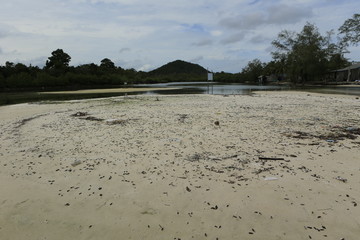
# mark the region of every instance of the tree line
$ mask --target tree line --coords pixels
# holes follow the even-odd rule
[[[278,80],[287,80],[297,84],[304,84],[310,82],[324,81],[327,80],[327,74],[331,71],[346,67],[351,64],[344,56],[348,51],[348,46],[357,46],[360,41],[360,14],[354,14],[352,18],[348,19],[339,27],[337,36],[333,30],[329,31],[324,35],[321,34],[315,24],[306,23],[301,31],[297,32],[286,30],[281,31],[278,35],[276,39],[272,41],[273,50],[271,53],[272,57],[272,61],[263,64],[259,59],[255,59],[249,62],[237,76],[244,81],[251,82],[257,81],[259,76],[272,76]]]
[[[305,83],[324,80],[327,72],[348,66],[349,62],[344,56],[348,51],[348,46],[357,46],[360,41],[360,14],[354,14],[352,18],[345,21],[338,30],[339,32],[336,36],[333,30],[328,32],[324,35],[321,34],[315,24],[307,23],[300,32],[285,30],[281,31],[272,43],[273,50],[271,53],[273,59],[265,64],[258,59],[251,60],[240,72],[235,74],[221,72],[215,73],[215,81],[224,82],[257,82],[260,75],[271,76],[277,80],[286,80],[296,83]],[[149,72],[136,71],[135,69],[124,69],[114,64],[110,59],[104,58],[99,65],[93,63],[76,66],[70,66],[71,57],[61,49],[54,50],[42,69],[36,66],[27,66],[21,63],[6,62],[4,66],[0,66],[0,89],[23,89],[34,88],[38,89],[53,88],[67,88],[122,85],[126,83],[144,83],[165,82],[186,80],[193,81],[206,80],[206,76],[202,77],[200,66],[186,65],[180,61],[176,61],[170,66],[164,66],[156,70]]]
[[[101,86],[120,85],[132,81],[141,80],[141,72],[138,72],[133,69],[125,69],[118,67],[108,58],[104,58],[99,65],[93,63],[80,65],[75,67],[69,65],[71,57],[61,49],[58,49],[52,52],[45,65],[42,69],[36,66],[27,66],[21,63],[15,64],[7,61],[4,66],[0,67],[0,88],[54,88],[94,86],[103,85]]]

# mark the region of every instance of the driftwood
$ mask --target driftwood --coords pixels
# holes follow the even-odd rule
[[[266,161],[281,161],[290,162],[290,160],[286,160],[283,158],[269,157],[259,157],[259,160]]]
[[[88,113],[86,112],[78,112],[71,115],[73,117],[81,117],[88,116]]]
[[[92,121],[102,121],[105,119],[96,118],[98,117],[89,116],[88,117],[82,118],[80,118],[80,119]]]

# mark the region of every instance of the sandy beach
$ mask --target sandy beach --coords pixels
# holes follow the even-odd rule
[[[360,100],[356,96],[326,95],[298,92],[258,92],[250,96],[195,95],[114,97],[114,98],[12,105],[0,107],[0,240],[25,239],[29,240],[58,239],[161,239],[179,240],[194,239],[265,239],[269,240],[290,239],[336,239],[357,240],[360,235],[360,135]]]

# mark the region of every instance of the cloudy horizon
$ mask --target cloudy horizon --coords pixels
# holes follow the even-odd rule
[[[0,12],[0,65],[4,65],[6,61],[30,64],[42,67],[53,50],[61,48],[72,57],[70,65],[75,66],[90,63],[99,64],[102,59],[109,58],[119,67],[148,71],[159,67],[169,62],[179,59],[197,64],[216,72],[222,71],[235,73],[241,71],[249,61],[257,58],[264,62],[271,61],[271,41],[275,39],[281,30],[289,30],[299,32],[307,22],[315,24],[323,35],[332,29],[336,31],[347,19],[353,16],[358,8],[358,1],[352,0],[346,1],[274,0],[270,1],[254,0],[227,0],[219,1],[211,0],[185,1],[175,0],[171,1],[159,0],[143,3],[138,0],[14,0],[3,3]],[[360,61],[360,47],[350,47],[350,53],[345,56],[351,61]]]

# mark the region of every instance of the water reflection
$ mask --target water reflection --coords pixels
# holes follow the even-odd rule
[[[319,93],[330,94],[338,94],[351,95],[355,95],[360,96],[360,85],[359,87],[355,87],[355,86],[353,87],[333,87],[315,88],[306,88],[305,90],[309,92]]]
[[[310,92],[333,94],[340,94],[355,95],[360,96],[360,87],[354,86],[350,87],[344,86],[333,86],[311,87],[298,87],[271,85],[256,85],[234,84],[225,84],[213,82],[214,83],[204,82],[175,82],[171,83],[149,84],[133,85],[133,87],[159,87],[164,88],[164,90],[158,91],[149,91],[140,94],[207,94],[236,95],[248,95],[255,91],[282,91],[286,90],[287,91],[300,90]],[[166,90],[166,88],[178,88],[175,90]]]
[[[176,88],[178,89],[155,91],[150,91],[144,94],[207,94],[236,95],[249,95],[252,91],[257,90],[288,90],[291,88],[287,86],[270,86],[266,85],[266,86],[255,85],[233,84],[210,83],[206,82],[176,82],[172,83],[149,84],[133,85],[133,87],[154,87],[158,88],[160,87],[165,89],[168,88]]]
[[[257,85],[229,84],[202,82],[177,82],[173,83],[152,84],[130,85],[125,87],[136,87],[134,88],[145,87],[150,89],[142,92],[123,92],[119,93],[109,92],[85,94],[39,94],[35,92],[6,93],[0,94],[0,105],[14,104],[18,103],[40,101],[51,100],[53,101],[62,100],[86,99],[91,98],[102,98],[118,96],[133,95],[156,95],[163,94],[167,95],[186,94],[210,94],[233,95],[250,95],[254,91],[289,91],[297,90],[320,93],[333,94],[343,94],[360,96],[360,86],[330,86],[297,88],[293,88],[289,86],[275,86],[267,85],[261,86]],[[149,88],[161,88],[164,90],[152,90]]]

